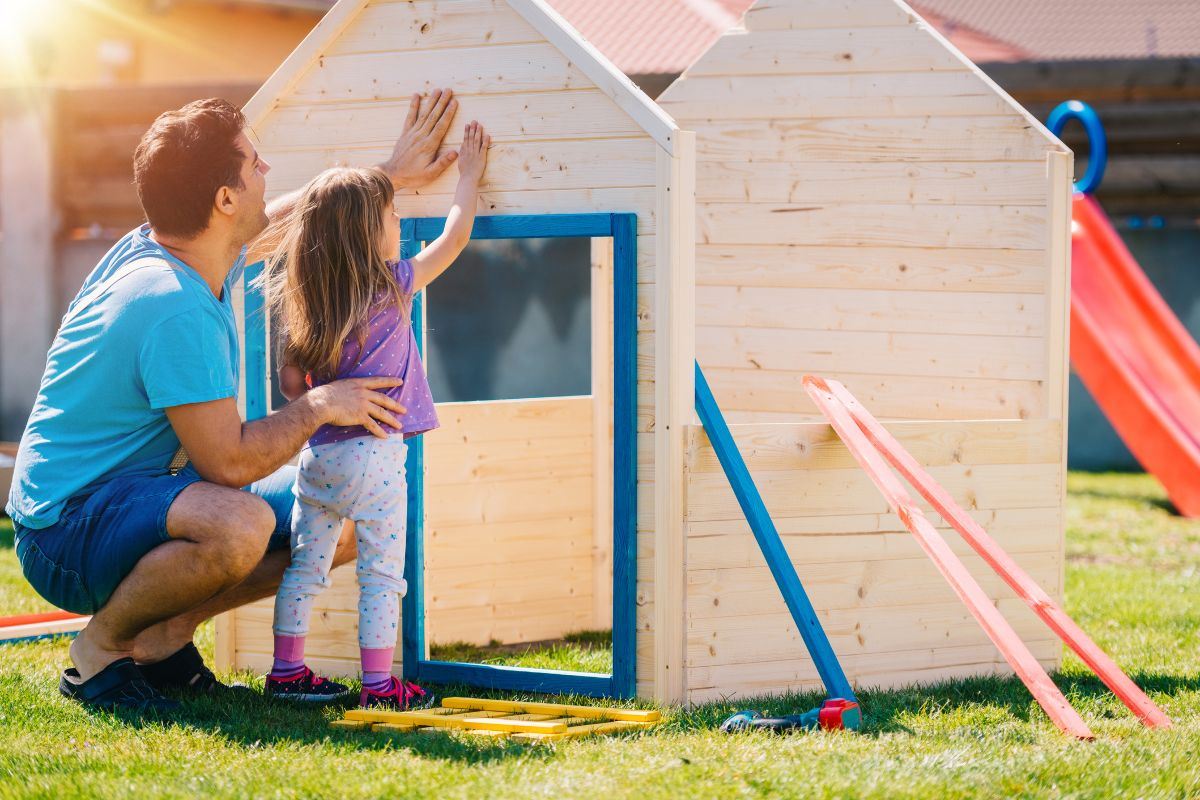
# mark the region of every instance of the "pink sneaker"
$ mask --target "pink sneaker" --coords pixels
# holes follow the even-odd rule
[[[302,671],[284,680],[268,674],[265,684],[265,692],[266,696],[297,702],[323,703],[335,701],[349,694],[349,688],[343,685],[315,675],[306,665]]]
[[[400,680],[393,676],[385,690],[373,690],[363,687],[360,697],[360,708],[376,708],[403,711],[417,710],[431,707],[435,701],[435,696],[413,682]]]

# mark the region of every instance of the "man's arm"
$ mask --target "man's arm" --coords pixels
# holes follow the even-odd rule
[[[440,149],[458,108],[458,103],[451,90],[436,90],[428,95],[413,94],[401,135],[395,143],[391,157],[378,166],[391,180],[396,189],[419,188],[436,179],[458,158],[458,151],[453,149],[438,155]],[[251,245],[246,260],[246,264],[253,264],[263,260],[273,252],[281,240],[288,220],[300,195],[300,190],[295,190],[272,200],[265,209],[270,222],[267,228]]]
[[[270,474],[289,461],[303,446],[306,440],[323,424],[362,425],[379,437],[386,438],[380,421],[398,429],[400,425],[393,415],[406,413],[401,405],[379,391],[402,384],[398,378],[362,378],[337,381],[308,391],[279,411],[253,422],[241,422],[235,398],[168,407],[165,413],[200,476],[210,482],[239,489]]]

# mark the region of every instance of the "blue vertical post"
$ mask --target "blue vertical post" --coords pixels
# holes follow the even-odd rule
[[[727,478],[822,680],[830,696],[856,700],[854,693],[808,598],[777,531],[698,363],[695,367],[695,390],[696,410]]]
[[[613,259],[614,361],[613,542],[613,696],[630,699],[636,692],[636,671],[637,455],[636,451],[637,379],[636,214],[613,214],[612,219]]]
[[[267,362],[267,333],[264,294],[254,283],[264,270],[264,261],[244,267],[243,280],[243,301],[246,395],[245,400],[246,420],[253,420],[265,417],[268,411],[267,384],[268,367]]]
[[[423,435],[408,439],[408,450],[405,467],[407,483],[407,522],[405,572],[407,592],[403,600],[402,623],[402,670],[405,680],[418,680],[420,663],[425,657],[424,556],[424,476]],[[406,219],[401,221],[401,258],[411,258],[420,250],[420,241],[416,240],[416,220]],[[411,319],[415,342],[419,352],[423,353],[424,335],[423,292],[417,292],[412,300]]]

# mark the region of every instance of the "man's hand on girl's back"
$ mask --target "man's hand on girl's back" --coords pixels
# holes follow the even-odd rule
[[[334,381],[310,390],[304,396],[315,408],[322,423],[340,426],[350,426],[361,425],[378,438],[387,438],[388,434],[379,423],[385,424],[398,431],[402,427],[396,415],[404,415],[408,409],[381,391],[403,385],[403,379],[392,377],[374,377],[370,378],[351,378]]]

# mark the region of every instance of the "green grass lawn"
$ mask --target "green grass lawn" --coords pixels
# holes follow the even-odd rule
[[[820,700],[817,695],[781,697],[667,712],[668,722],[652,732],[539,747],[445,735],[400,734],[392,736],[335,732],[325,725],[334,712],[284,707],[260,700],[191,703],[183,720],[173,724],[143,723],[88,712],[58,696],[55,687],[67,646],[58,642],[0,647],[0,796],[213,797],[637,797],[641,799],[689,797],[1197,797],[1200,789],[1200,524],[1171,516],[1160,487],[1146,476],[1075,474],[1069,480],[1067,609],[1176,720],[1173,731],[1145,731],[1081,664],[1069,655],[1057,681],[1099,737],[1092,743],[1075,742],[1058,733],[1017,680],[979,679],[891,692],[862,692],[867,724],[862,734],[722,735],[714,727],[737,706],[784,712],[806,711]],[[0,527],[0,606],[6,614],[43,607],[21,582],[8,538]],[[585,635],[550,654],[477,652],[470,655],[501,661],[539,658],[541,663],[595,665],[608,655]],[[211,632],[206,629],[200,644],[211,652]]]

